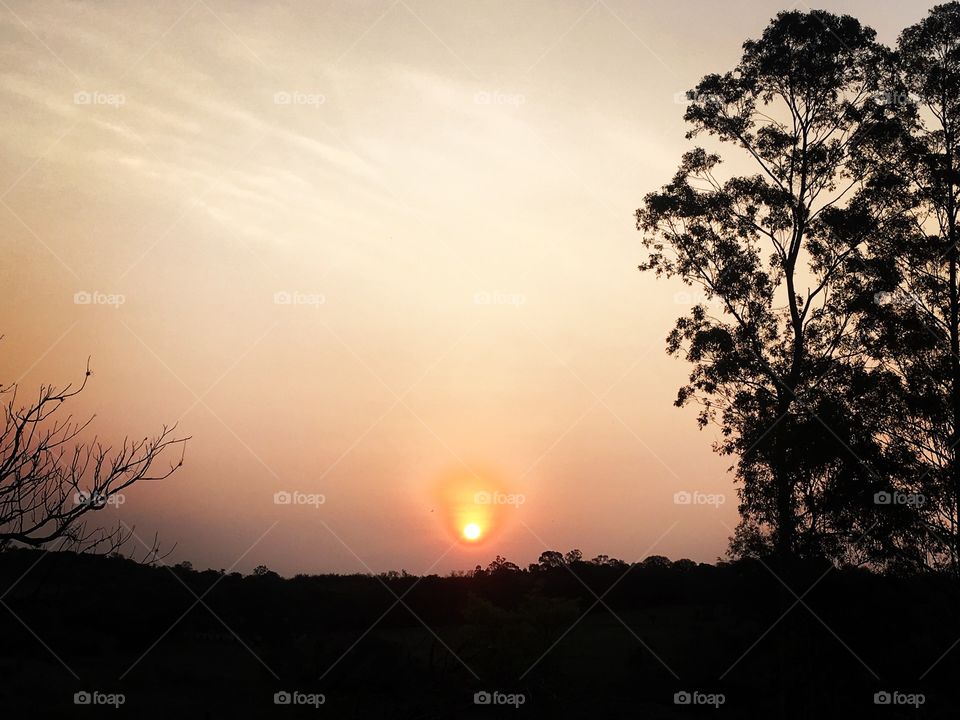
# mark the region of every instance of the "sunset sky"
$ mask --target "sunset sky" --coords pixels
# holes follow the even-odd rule
[[[738,516],[729,459],[711,453],[715,430],[697,431],[694,408],[672,407],[689,367],[664,353],[664,339],[675,318],[697,299],[692,289],[637,272],[644,255],[632,215],[645,194],[669,180],[686,148],[680,96],[706,73],[727,71],[778,10],[808,7],[802,3],[591,0],[477,3],[375,0],[345,3],[172,0],[161,3],[0,0],[0,230],[5,258],[0,266],[0,380],[30,394],[42,383],[80,382],[88,355],[95,375],[71,409],[78,418],[96,412],[95,429],[105,441],[149,435],[174,422],[189,440],[184,467],[166,481],[137,485],[101,514],[176,547],[169,560],[246,571],[261,563],[279,572],[451,571],[488,563],[497,553],[524,566],[548,548],[638,560],[652,553],[711,562],[723,553]],[[927,2],[821,2],[824,9],[855,14],[886,42],[927,13]],[[677,504],[676,492],[722,494],[723,504]],[[469,522],[482,530],[476,542],[461,537]],[[277,492],[295,493],[299,502],[276,504]],[[475,503],[476,492],[502,504]]]

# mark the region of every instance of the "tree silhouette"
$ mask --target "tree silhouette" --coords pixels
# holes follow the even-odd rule
[[[493,561],[487,567],[486,572],[491,575],[505,573],[509,573],[520,572],[520,568],[514,563],[505,559],[504,557],[497,555]]]
[[[891,488],[921,498],[912,515],[916,530],[915,564],[948,569],[960,576],[960,529],[958,513],[960,498],[960,288],[958,284],[958,204],[960,200],[960,3],[936,6],[927,18],[902,32],[897,45],[895,72],[889,83],[887,111],[900,123],[900,134],[887,133],[866,158],[887,176],[887,185],[901,201],[904,222],[873,240],[868,275],[874,294],[861,319],[864,342],[874,361],[891,379],[884,403],[890,413],[883,439],[907,458],[901,472],[891,479]]]
[[[548,550],[541,553],[539,557],[539,567],[542,569],[548,569],[562,567],[565,563],[563,554],[557,551]]]
[[[736,552],[760,552],[772,547],[781,555],[839,553],[849,544],[856,483],[877,481],[872,459],[879,450],[869,429],[873,418],[857,409],[864,368],[850,360],[859,354],[853,328],[848,276],[861,265],[863,247],[881,223],[853,199],[870,179],[873,167],[859,160],[855,149],[873,129],[871,112],[886,54],[874,41],[874,32],[851,17],[813,11],[779,13],[758,40],[745,42],[742,58],[733,71],[706,76],[690,94],[685,119],[692,126],[687,138],[706,133],[756,167],[756,174],[722,177],[721,156],[698,146],[685,154],[672,183],[646,197],[636,216],[649,255],[639,268],[702,287],[706,300],[678,320],[666,343],[671,354],[682,354],[694,366],[687,384],[679,390],[676,404],[700,403],[700,427],[716,422],[722,434],[717,451],[736,455],[742,520],[732,546]]]
[[[38,547],[56,544],[58,549],[109,552],[117,551],[131,536],[132,530],[126,530],[119,524],[113,529],[87,525],[91,515],[113,502],[117,495],[138,481],[164,479],[182,465],[186,438],[174,438],[175,427],[164,427],[157,436],[134,441],[125,438],[119,449],[102,445],[96,437],[86,443],[80,440],[93,418],[81,423],[73,422],[72,416],[60,417],[61,406],[84,390],[91,373],[88,362],[82,383],[78,387],[43,385],[34,399],[22,405],[18,403],[17,384],[0,389],[7,396],[4,408],[4,422],[0,437],[0,544],[17,543]],[[179,446],[181,455],[177,461],[158,472],[153,471],[156,462],[165,451]],[[158,549],[155,541],[145,557],[155,557]]]

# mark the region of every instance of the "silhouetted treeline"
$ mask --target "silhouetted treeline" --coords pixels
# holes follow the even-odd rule
[[[491,689],[525,694],[524,712],[536,717],[638,716],[688,717],[673,695],[689,690],[723,694],[726,717],[876,717],[875,693],[896,689],[925,695],[918,717],[935,717],[956,705],[955,677],[960,668],[960,655],[946,652],[960,633],[957,586],[947,576],[899,578],[859,569],[836,569],[827,561],[799,561],[777,565],[751,560],[709,565],[654,556],[632,566],[603,558],[593,561],[549,556],[523,570],[501,558],[467,575],[417,577],[403,573],[282,577],[262,567],[250,575],[142,565],[120,558],[20,550],[0,553],[0,588],[14,587],[3,599],[12,612],[0,613],[0,705],[23,709],[39,697],[45,707],[70,710],[74,691],[95,688],[124,693],[127,710],[138,717],[166,717],[179,710],[193,717],[274,717],[273,693],[286,690],[324,694],[326,716],[412,718],[480,717],[503,709],[476,707],[473,693]],[[52,653],[79,674],[76,683],[58,664]],[[42,634],[42,645],[16,617]]]

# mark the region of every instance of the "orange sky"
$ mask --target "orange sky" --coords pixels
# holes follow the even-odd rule
[[[736,498],[725,460],[709,451],[715,432],[696,430],[695,410],[671,406],[687,367],[664,354],[664,336],[691,299],[691,290],[635,271],[643,252],[631,215],[645,194],[669,179],[686,144],[678,96],[706,73],[732,68],[744,38],[758,36],[781,2],[379,2],[57,2],[8,0],[0,6],[0,236],[5,256],[0,271],[0,380],[32,390],[40,383],[78,381],[90,354],[95,375],[74,411],[98,414],[95,426],[103,437],[142,436],[176,420],[191,437],[184,468],[168,480],[132,489],[121,506],[102,510],[178,546],[169,560],[247,571],[261,562],[280,572],[466,569],[500,554],[524,566],[547,548],[638,559],[653,553],[711,561],[723,552],[736,519]],[[887,42],[926,13],[926,4],[862,1],[821,5],[857,15]],[[720,506],[675,502],[683,491],[725,495]],[[459,528],[475,517],[487,533],[476,544],[458,541]],[[290,504],[274,503],[277,492],[298,493]]]

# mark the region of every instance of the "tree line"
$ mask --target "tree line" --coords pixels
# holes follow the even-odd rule
[[[732,556],[816,557],[892,571],[944,571],[960,577],[960,310],[958,212],[960,205],[960,3],[936,5],[923,20],[903,31],[892,48],[877,42],[875,32],[850,16],[820,11],[779,13],[758,39],[745,41],[740,62],[726,73],[706,75],[687,95],[687,139],[700,142],[684,154],[674,177],[659,190],[646,195],[635,216],[647,253],[639,269],[702,288],[702,301],[678,318],[667,338],[667,350],[691,364],[688,380],[678,391],[676,406],[697,405],[699,426],[719,428],[715,451],[733,457],[741,518],[730,546]]]

